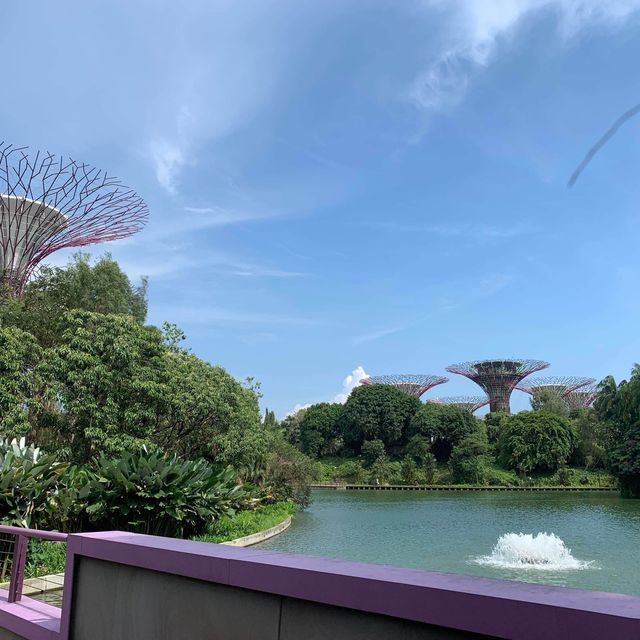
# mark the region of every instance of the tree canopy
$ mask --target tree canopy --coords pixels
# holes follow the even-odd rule
[[[331,403],[318,403],[306,408],[299,424],[301,448],[303,452],[314,457],[336,452],[336,440],[338,433],[338,422],[342,409],[341,404]]]
[[[509,468],[519,471],[524,474],[534,471],[554,471],[567,462],[575,446],[576,436],[573,425],[568,419],[543,411],[523,411],[510,417],[503,424],[499,442],[501,461]]]
[[[353,390],[344,406],[340,419],[340,430],[344,437],[346,444],[358,453],[364,441],[378,439],[385,443],[386,447],[402,444],[406,437],[408,427],[414,415],[422,405],[419,399],[392,386],[375,384],[358,387]]]
[[[455,446],[467,435],[473,431],[477,420],[466,410],[460,407],[429,402],[422,405],[411,421],[410,432],[412,436],[418,435],[424,437],[431,442],[431,448],[433,453],[438,460],[444,461],[448,460]]]

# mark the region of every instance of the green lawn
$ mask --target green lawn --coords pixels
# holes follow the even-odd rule
[[[295,504],[288,502],[282,502],[263,506],[251,511],[242,511],[233,516],[222,518],[214,523],[206,535],[195,537],[194,540],[219,543],[225,542],[256,533],[278,525],[295,512]]]

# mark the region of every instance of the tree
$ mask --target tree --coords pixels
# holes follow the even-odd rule
[[[302,449],[300,428],[300,424],[306,412],[306,407],[285,416],[280,424],[283,434],[284,439],[298,449]]]
[[[299,423],[300,437],[300,443],[303,452],[312,457],[329,454],[329,450],[334,448],[330,445],[337,437],[338,420],[342,410],[342,405],[334,403],[319,403],[310,406],[306,409]]]
[[[365,441],[362,446],[362,456],[366,465],[369,466],[380,460],[386,460],[385,444],[379,439]]]
[[[604,467],[606,462],[606,451],[605,446],[607,439],[605,426],[598,418],[596,411],[591,408],[587,408],[572,412],[571,416],[575,429],[577,437],[577,442],[573,457],[575,464],[581,465],[588,469],[594,467]]]
[[[430,402],[421,406],[420,410],[413,417],[410,427],[410,434],[425,437],[431,444],[431,451],[439,461],[447,461],[450,457],[453,449],[462,438],[473,431],[477,421],[467,410],[453,405],[447,405]]]
[[[530,399],[530,404],[533,411],[545,410],[549,413],[565,417],[570,413],[567,405],[558,392],[547,388],[542,388],[535,392]]]
[[[340,417],[339,430],[348,446],[359,452],[365,440],[381,439],[387,447],[404,443],[411,419],[422,405],[419,399],[394,387],[386,385],[364,385],[354,389],[345,404]]]
[[[640,498],[640,365],[635,364],[632,369],[631,376],[628,382],[623,380],[618,385],[610,375],[599,384],[599,393],[594,406],[598,418],[606,424],[606,446],[609,453],[611,469],[618,477],[622,496]]]
[[[140,322],[144,322],[147,311],[147,279],[143,277],[138,286],[133,286],[127,276],[107,253],[92,264],[88,253],[76,253],[65,268],[46,266],[42,267],[37,277],[28,284],[22,300],[11,302],[5,299],[0,306],[1,324],[17,326],[33,334],[44,348],[58,344],[63,330],[62,318],[65,312],[76,309],[105,314],[119,314],[128,315]]]
[[[450,466],[455,483],[470,483],[478,485],[485,484],[487,477],[487,472],[491,463],[490,449],[485,425],[479,424],[476,428],[462,439],[454,449],[450,459]]]
[[[59,405],[58,415],[53,424],[61,444],[66,445],[68,455],[75,460],[84,461],[97,452],[114,454],[136,449],[150,440],[156,427],[159,408],[166,399],[162,376],[164,365],[165,350],[160,332],[156,328],[143,326],[131,316],[110,314],[106,315],[76,310],[65,314],[62,321],[61,343],[46,352],[41,371]]]
[[[503,464],[509,468],[520,471],[523,475],[532,471],[554,471],[567,462],[575,446],[576,436],[573,426],[568,419],[543,411],[534,412],[524,411],[510,417],[503,426],[499,444],[500,450],[500,458]]]
[[[37,367],[42,354],[34,336],[14,327],[0,328],[0,429],[3,437],[14,438],[29,435],[33,428],[32,415],[38,406],[39,380]]]
[[[203,457],[213,460],[222,455],[228,465],[233,462],[227,458],[233,457],[223,444],[226,435],[231,431],[245,433],[261,428],[257,400],[254,394],[245,388],[222,368],[212,365],[185,351],[166,350],[160,362],[159,378],[163,386],[162,398],[158,406],[157,423],[152,439],[164,449],[192,459]],[[242,436],[233,446],[237,449],[242,443]]]

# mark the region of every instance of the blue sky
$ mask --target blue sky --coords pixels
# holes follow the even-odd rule
[[[640,101],[640,0],[457,0],[221,1],[53,2],[6,0],[0,9],[3,25],[4,89],[0,107],[0,139],[67,154],[109,170],[141,193],[150,205],[151,221],[140,235],[93,250],[109,249],[131,277],[150,276],[150,322],[173,321],[185,329],[193,352],[241,377],[252,375],[262,382],[263,404],[283,415],[296,405],[332,399],[343,392],[343,379],[360,366],[368,373],[442,373],[446,365],[473,358],[514,356],[549,360],[554,375],[625,376],[640,352],[638,277],[640,273],[640,118],[630,121],[593,160],[572,190],[566,187],[569,176],[594,142],[619,115]],[[477,394],[476,385],[454,375],[439,395]],[[513,406],[525,408],[526,397],[516,392]],[[68,256],[58,253],[52,261],[63,264]]]

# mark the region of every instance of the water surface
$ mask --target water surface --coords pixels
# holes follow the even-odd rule
[[[640,595],[640,500],[624,500],[613,493],[446,493],[390,492],[364,491],[354,492],[316,491],[310,508],[296,516],[290,529],[272,539],[260,544],[260,548],[433,570],[495,577]],[[554,533],[570,550],[580,568],[565,568],[572,563],[559,563],[556,570],[553,556],[546,565],[512,568],[477,561],[490,555],[500,536],[510,533],[536,534],[540,532]]]

